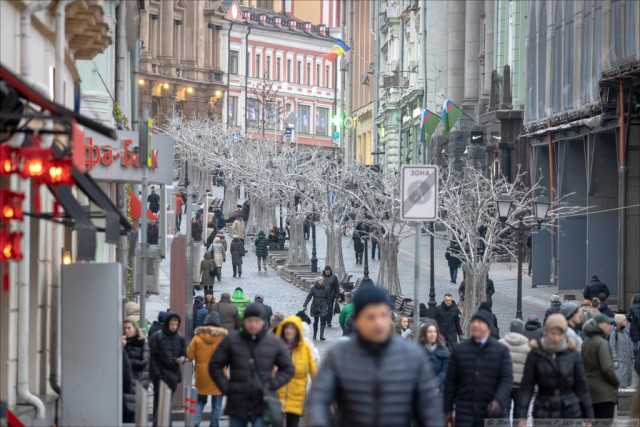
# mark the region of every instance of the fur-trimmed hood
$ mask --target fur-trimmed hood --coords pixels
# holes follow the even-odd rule
[[[223,338],[228,335],[228,331],[222,327],[218,327],[209,325],[204,325],[206,326],[201,326],[197,327],[194,331],[194,335],[200,336],[205,342],[210,344],[214,341],[216,337],[221,337]]]
[[[544,351],[544,349],[541,344],[539,340],[535,339],[533,339],[529,341],[529,345],[532,350],[535,349],[539,348]],[[567,339],[568,343],[567,344],[567,349],[573,350],[575,351],[579,351],[577,343],[573,340],[569,339]]]

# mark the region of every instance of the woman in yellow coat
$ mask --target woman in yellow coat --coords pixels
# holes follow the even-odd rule
[[[313,353],[311,347],[305,340],[303,334],[301,320],[298,316],[287,316],[278,326],[276,330],[276,335],[280,337],[291,352],[292,362],[295,369],[293,378],[284,386],[277,390],[278,392],[283,411],[286,416],[286,427],[297,427],[302,414],[306,397],[306,392],[309,375],[313,378],[317,372],[317,368],[313,357]]]

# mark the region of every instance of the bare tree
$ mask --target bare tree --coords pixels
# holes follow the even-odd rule
[[[262,139],[266,139],[266,130],[277,130],[280,123],[283,110],[282,102],[282,98],[279,94],[279,92],[275,86],[276,82],[268,79],[266,71],[262,78],[256,85],[249,88],[251,94],[248,103],[247,113],[249,122],[256,122],[261,133]]]

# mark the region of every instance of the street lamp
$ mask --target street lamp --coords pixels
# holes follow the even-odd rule
[[[540,196],[532,200],[533,210],[533,214],[537,224],[525,225],[521,216],[518,220],[518,222],[515,226],[506,222],[513,206],[513,201],[510,195],[506,194],[502,194],[495,199],[499,219],[502,224],[506,225],[517,233],[518,239],[517,301],[516,318],[522,319],[522,272],[524,237],[525,233],[535,227],[541,229],[541,223],[546,219],[550,206],[549,200],[545,197]]]
[[[316,247],[316,225],[315,220],[316,222],[315,206],[314,211],[311,217],[312,235],[312,245],[311,268],[311,272],[316,273],[318,272],[318,261]]]

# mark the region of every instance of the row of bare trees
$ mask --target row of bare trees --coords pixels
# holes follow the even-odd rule
[[[289,251],[286,266],[310,264],[302,229],[306,217],[313,216],[326,233],[327,241],[326,260],[340,276],[345,270],[342,249],[342,227],[345,218],[364,222],[381,243],[382,254],[377,283],[392,295],[402,295],[397,254],[401,240],[419,232],[414,226],[400,220],[400,172],[392,169],[379,170],[358,164],[341,164],[316,147],[290,145],[262,139],[234,138],[224,124],[204,118],[185,120],[174,116],[160,131],[174,138],[176,161],[187,161],[195,192],[201,194],[212,185],[214,169],[223,171],[225,183],[225,214],[236,207],[236,187],[242,186],[250,193],[251,211],[248,227],[248,234],[266,231],[276,224],[276,210],[281,205],[286,213],[290,229]],[[434,234],[440,239],[457,243],[466,278],[465,306],[475,307],[485,299],[485,279],[492,263],[506,256],[515,257],[516,241],[510,237],[509,228],[497,218],[494,200],[498,195],[509,194],[514,202],[507,222],[513,223],[520,219],[527,223],[532,223],[531,206],[532,198],[545,192],[539,181],[525,186],[525,177],[520,173],[512,183],[504,178],[494,179],[464,161],[455,168],[453,162],[439,172],[439,215]],[[551,216],[562,215],[561,200],[556,200],[549,211]],[[468,323],[473,310],[464,310],[463,323]]]

